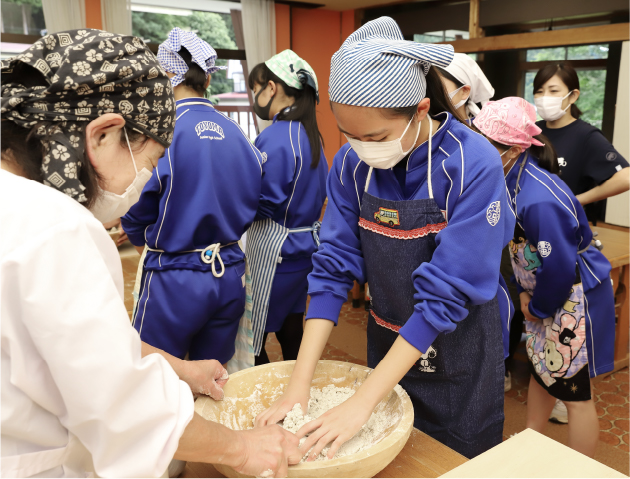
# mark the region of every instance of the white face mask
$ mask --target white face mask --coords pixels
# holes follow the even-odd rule
[[[566,108],[562,109],[562,103],[572,92],[571,90],[568,94],[561,98],[560,97],[544,96],[535,99],[535,104],[537,112],[540,116],[542,118],[547,121],[554,121],[560,119],[566,112],[571,105],[570,103]]]
[[[124,216],[129,210],[139,199],[142,190],[151,177],[151,172],[145,168],[138,172],[134,156],[133,155],[126,130],[124,129],[126,139],[129,149],[136,174],[135,178],[122,195],[103,190],[99,186],[100,195],[91,209],[91,211],[97,219],[103,223],[106,223]]]
[[[414,119],[412,118],[400,138],[396,140],[385,142],[365,142],[349,138],[346,136],[351,146],[361,160],[371,167],[379,169],[388,169],[393,167],[409,153],[414,147],[419,135],[420,127],[419,122],[417,133],[412,145],[407,151],[403,151],[402,144],[402,140]]]
[[[468,97],[462,100],[455,105],[454,104],[454,109],[457,110],[458,109],[466,103],[468,99]],[[453,98],[457,93],[459,91],[466,85],[462,85],[462,86],[452,92],[449,93],[449,97],[452,101]]]

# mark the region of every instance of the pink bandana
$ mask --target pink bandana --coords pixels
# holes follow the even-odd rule
[[[534,106],[522,98],[518,97],[508,97],[497,101],[488,101],[483,107],[478,115],[474,118],[473,123],[486,137],[506,146],[520,146],[524,149],[528,149],[532,145],[545,146],[539,141],[532,137],[539,134],[543,131],[535,124],[536,114]]]

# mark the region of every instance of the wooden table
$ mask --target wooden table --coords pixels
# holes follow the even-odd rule
[[[409,478],[413,477],[424,478],[435,478],[467,462],[468,459],[416,429],[414,428],[406,445],[395,459],[375,477],[380,478]],[[212,465],[203,463],[188,463],[181,477],[186,478],[217,478],[224,477]]]
[[[611,277],[615,294],[615,308],[618,319],[616,324],[615,341],[615,351],[614,358],[615,364],[613,372],[628,366],[629,362],[629,334],[630,302],[628,296],[630,284],[629,273],[630,253],[629,249],[630,235],[628,229],[613,229],[603,225],[599,225],[591,228],[598,233],[597,239],[601,241],[604,246],[602,252],[612,265]]]

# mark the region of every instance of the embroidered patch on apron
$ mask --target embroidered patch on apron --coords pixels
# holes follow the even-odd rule
[[[374,213],[375,222],[379,224],[383,223],[388,224],[392,227],[400,225],[399,211],[395,209],[391,209],[380,207],[378,211]]]
[[[421,356],[420,361],[420,368],[419,368],[421,372],[433,373],[436,371],[436,367],[430,364],[430,359],[434,359],[437,355],[436,349],[432,346],[430,346],[425,353]]]

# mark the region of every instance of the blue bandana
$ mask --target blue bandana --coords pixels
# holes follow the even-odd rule
[[[426,89],[425,77],[432,65],[446,67],[452,61],[454,53],[452,45],[423,44],[405,40],[396,22],[391,17],[382,17],[367,23],[352,34],[332,57],[329,89],[330,101],[338,103],[359,106],[390,108],[404,107],[418,104],[425,97]]]
[[[171,80],[173,88],[183,82],[185,73],[189,70],[188,66],[178,53],[182,46],[190,52],[193,62],[200,66],[207,76],[219,70],[228,68],[224,66],[215,66],[215,61],[217,57],[216,51],[206,42],[198,37],[195,33],[175,27],[169,33],[166,41],[160,44],[157,57],[163,68],[168,72],[176,74]]]

